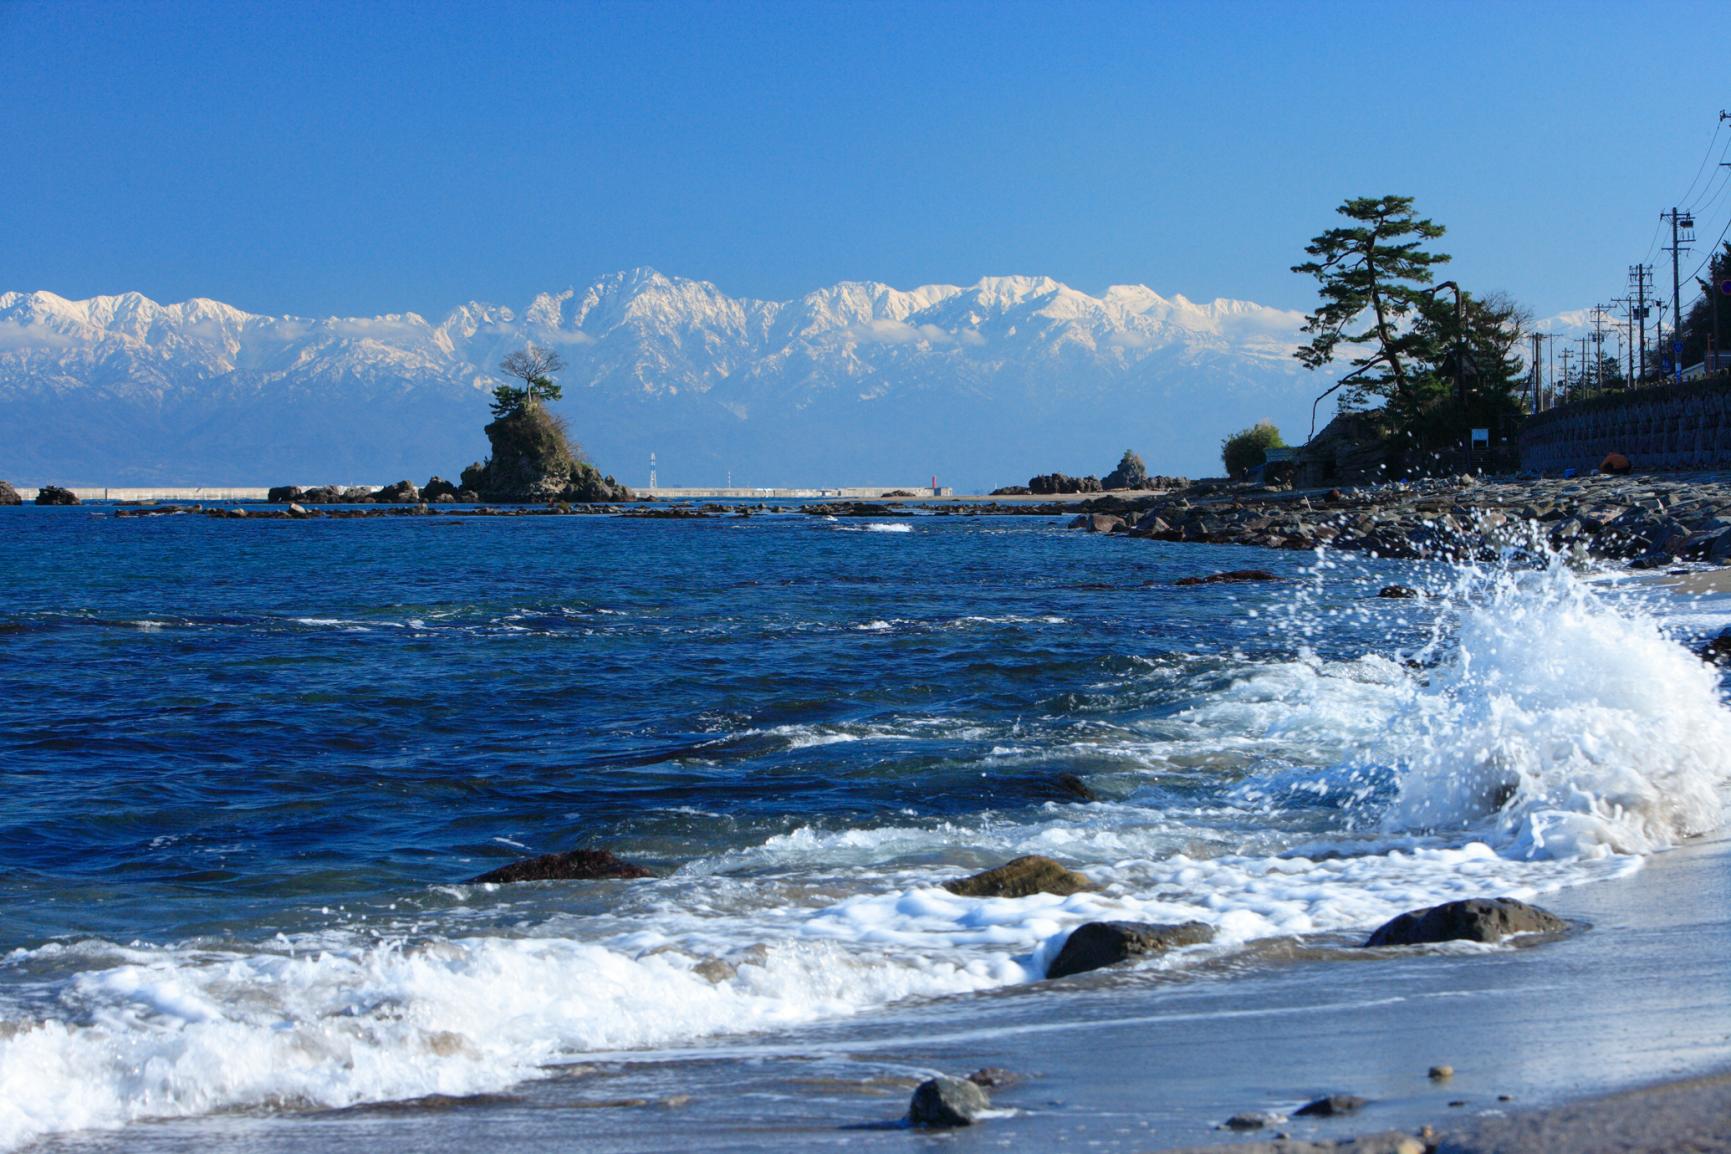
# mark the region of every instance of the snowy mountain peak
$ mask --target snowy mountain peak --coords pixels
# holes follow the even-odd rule
[[[623,471],[655,449],[670,463],[663,476],[700,483],[733,474],[760,484],[869,482],[944,473],[965,484],[1003,483],[1034,471],[1102,472],[1128,447],[1139,448],[1156,471],[1204,473],[1223,434],[1263,417],[1298,419],[1322,384],[1292,359],[1301,316],[1243,301],[1194,302],[1140,285],[1115,285],[1096,297],[1049,277],[1013,275],[903,289],[870,280],[840,282],[783,302],[731,296],[713,283],[637,267],[536,296],[520,309],[477,300],[458,305],[434,325],[417,313],[317,319],[253,314],[205,297],[163,305],[135,292],[72,301],[49,292],[0,293],[0,427],[19,432],[0,441],[0,474],[14,479],[244,481],[375,476],[458,469],[484,452],[485,399],[503,354],[529,341],[554,344],[566,359],[564,406],[579,437],[603,466]]]

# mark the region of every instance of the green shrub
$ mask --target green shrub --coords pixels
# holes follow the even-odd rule
[[[1269,449],[1286,447],[1277,427],[1265,420],[1251,427],[1233,434],[1224,439],[1221,446],[1222,461],[1229,477],[1242,480],[1255,468],[1265,463]]]

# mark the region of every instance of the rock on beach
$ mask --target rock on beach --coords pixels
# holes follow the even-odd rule
[[[1072,870],[1049,858],[1037,855],[1024,855],[1002,865],[971,876],[944,883],[944,889],[959,896],[984,898],[991,897],[1019,898],[1042,892],[1064,897],[1091,888],[1091,882],[1086,876]]]
[[[1510,935],[1528,933],[1553,934],[1568,931],[1569,923],[1545,910],[1511,898],[1458,900],[1402,914],[1377,929],[1364,944],[1367,948],[1437,943],[1456,940],[1495,943]]]
[[[933,1128],[948,1128],[972,1125],[991,1105],[984,1090],[973,1081],[946,1076],[940,1076],[923,1081],[913,1092],[907,1119],[914,1126]]]
[[[1214,930],[1209,924],[1193,921],[1175,924],[1112,921],[1086,923],[1073,931],[1048,969],[1046,978],[1055,979],[1091,971],[1141,957],[1158,955],[1178,948],[1205,943],[1214,939]]]

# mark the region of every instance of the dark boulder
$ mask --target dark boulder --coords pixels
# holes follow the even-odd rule
[[[481,499],[477,492],[466,487],[459,490],[456,496],[457,503],[474,504],[479,503]]]
[[[1026,855],[989,870],[945,883],[944,889],[963,897],[1025,897],[1039,892],[1066,896],[1091,888],[1092,883],[1086,876],[1068,869],[1052,859],[1037,855]]]
[[[1031,495],[1031,489],[1025,485],[1011,485],[997,488],[991,491],[990,496],[1024,496]]]
[[[1494,943],[1511,934],[1534,933],[1552,934],[1567,931],[1568,923],[1547,911],[1510,898],[1459,900],[1402,914],[1377,929],[1365,943],[1366,947],[1414,945],[1459,940]]]
[[[1294,1116],[1305,1117],[1331,1117],[1349,1115],[1357,1112],[1367,1104],[1366,1099],[1351,1094],[1335,1094],[1312,1101],[1294,1111]]]
[[[0,479],[0,506],[17,506],[23,504],[21,496],[12,485]]]
[[[540,406],[531,406],[499,418],[484,428],[493,452],[486,462],[465,468],[461,476],[461,488],[477,491],[484,500],[511,503],[539,503],[553,501],[592,502],[630,500],[631,490],[595,469],[570,442],[563,421]]]
[[[437,475],[433,475],[420,490],[421,498],[427,501],[437,501],[442,497],[449,497],[454,499],[458,491],[456,486]]]
[[[82,504],[80,499],[68,489],[51,485],[40,487],[35,497],[35,504],[39,506],[74,506]]]
[[[374,491],[362,486],[352,486],[343,490],[340,497],[342,501],[352,503],[370,502]]]
[[[387,486],[368,494],[376,503],[417,503],[420,499],[420,492],[412,482],[406,479]]]
[[[1422,597],[1421,593],[1417,590],[1407,586],[1397,584],[1383,587],[1379,592],[1377,596],[1384,599],[1412,599]]]
[[[1181,586],[1191,586],[1226,583],[1277,581],[1279,577],[1271,572],[1260,570],[1240,570],[1217,573],[1206,576],[1195,576],[1178,579],[1175,584]]]
[[[271,503],[297,503],[306,498],[306,492],[299,486],[289,485],[271,487],[267,494],[267,501]]]
[[[1133,451],[1126,450],[1117,467],[1102,478],[1101,484],[1105,490],[1145,490],[1153,488],[1153,482],[1141,457]]]
[[[1033,476],[1027,486],[1033,495],[1051,495],[1102,492],[1102,487],[1098,478],[1091,476],[1079,478],[1060,473]]]
[[[967,1080],[985,1089],[1004,1087],[1021,1081],[1020,1076],[1009,1070],[999,1067],[982,1067],[967,1076]]]
[[[980,1086],[969,1080],[939,1075],[924,1082],[914,1090],[907,1119],[914,1127],[945,1128],[972,1125],[990,1106],[989,1098]]]
[[[521,860],[472,878],[466,884],[499,884],[553,880],[589,880],[615,878],[635,879],[653,876],[651,872],[643,867],[621,859],[611,852],[603,850],[576,850]]]
[[[1166,924],[1115,921],[1086,923],[1073,931],[1048,969],[1047,979],[1061,978],[1113,965],[1139,957],[1158,955],[1173,949],[1205,943],[1214,937],[1214,929],[1204,923],[1194,921],[1177,924]]]
[[[1150,511],[1142,515],[1135,523],[1131,533],[1138,536],[1157,536],[1171,531],[1171,526],[1158,512]]]
[[[1123,518],[1115,515],[1095,513],[1078,515],[1071,523],[1071,528],[1081,528],[1094,533],[1109,533],[1123,531],[1126,526]]]
[[[1287,1121],[1284,1117],[1278,1114],[1267,1112],[1242,1112],[1229,1117],[1221,1126],[1221,1128],[1234,1131],[1249,1131],[1262,1129]]]
[[[344,498],[344,491],[333,485],[325,485],[305,490],[299,499],[300,504],[321,504],[340,503]]]

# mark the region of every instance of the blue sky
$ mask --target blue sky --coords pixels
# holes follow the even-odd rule
[[[470,297],[512,304],[631,265],[709,279],[735,294],[783,298],[839,279],[965,283],[989,273],[1048,273],[1090,292],[1125,281],[1202,299],[1228,295],[1306,309],[1314,293],[1288,268],[1346,195],[1405,192],[1448,228],[1453,274],[1475,289],[1507,289],[1542,314],[1619,294],[1628,265],[1649,254],[1658,212],[1685,193],[1730,102],[1731,3],[1334,3],[792,4],[0,3],[0,289],[48,289],[72,296],[136,289],[163,300],[208,295],[260,312],[440,314]],[[1731,219],[1731,191],[1699,220],[1708,241]]]

